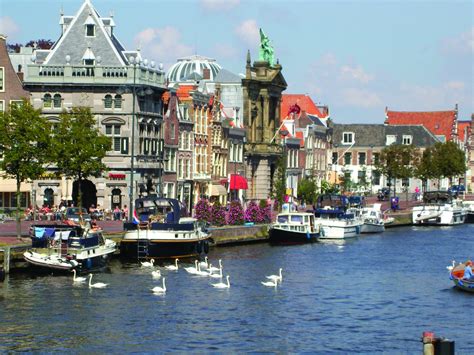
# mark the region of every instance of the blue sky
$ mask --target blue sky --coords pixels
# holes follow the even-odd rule
[[[383,123],[385,109],[404,111],[424,111],[451,110],[458,103],[460,120],[469,120],[474,110],[473,82],[474,78],[474,2],[453,0],[409,1],[360,0],[356,1],[284,0],[275,1],[253,0],[181,0],[169,1],[147,0],[91,0],[101,16],[106,17],[113,13],[116,24],[115,33],[127,50],[140,47],[144,57],[164,64],[165,70],[180,57],[197,54],[215,58],[221,66],[235,73],[244,73],[247,49],[251,50],[252,60],[257,59],[259,41],[258,28],[262,28],[271,40],[288,84],[286,93],[309,94],[316,103],[329,105],[333,120],[342,123]],[[24,43],[38,38],[57,40],[60,34],[59,15],[62,9],[65,15],[75,15],[84,0],[0,0],[0,33],[6,34],[8,43]]]

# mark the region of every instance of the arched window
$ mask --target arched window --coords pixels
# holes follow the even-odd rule
[[[43,107],[46,108],[51,108],[52,100],[52,98],[50,94],[45,94],[43,98]]]
[[[112,96],[110,95],[106,95],[104,99],[104,106],[107,110],[108,109],[112,108]]]
[[[119,109],[122,108],[122,96],[117,94],[118,95],[115,95],[114,103],[114,107],[115,109]]]
[[[55,108],[61,108],[62,104],[62,99],[60,94],[55,94],[54,97],[53,101],[54,107]]]

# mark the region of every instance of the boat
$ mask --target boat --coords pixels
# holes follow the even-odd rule
[[[465,223],[474,223],[474,201],[464,201],[463,200],[462,205],[466,211],[466,216]]]
[[[315,222],[315,218],[314,214],[306,212],[284,212],[278,214],[275,223],[269,225],[269,242],[272,244],[299,244],[315,242],[319,239],[319,227]]]
[[[384,232],[386,223],[389,217],[385,217],[381,209],[381,203],[375,203],[370,206],[363,207],[361,211],[361,216],[363,223],[361,227],[361,233],[379,233]]]
[[[140,259],[151,258],[163,259],[197,257],[208,253],[209,249],[210,234],[206,231],[206,226],[201,224],[197,219],[187,216],[185,209],[176,199],[159,197],[154,194],[136,199],[135,204],[135,220],[124,223],[125,234],[120,244],[120,256],[126,258]]]
[[[447,191],[431,191],[423,193],[423,204],[418,206],[414,206],[412,210],[412,223],[416,225],[455,225],[464,223],[467,215],[466,210],[462,205],[462,201],[455,198]]]
[[[363,223],[361,219],[357,219],[353,213],[348,213],[347,210],[349,205],[347,197],[343,195],[330,195],[326,194],[318,197],[316,208],[314,211],[316,217],[315,222],[320,225],[320,233],[319,240],[332,239],[340,239],[353,238],[359,236],[361,231],[361,227]]]
[[[35,224],[30,227],[30,235],[32,242],[32,248],[22,255],[29,265],[39,270],[71,271],[75,269],[80,272],[100,268],[106,265],[107,260],[116,250],[116,243],[112,240],[105,238],[102,234],[102,230],[87,223],[83,225],[71,222],[67,223],[43,224]]]
[[[459,289],[467,292],[474,293],[474,280],[463,280],[464,273],[465,263],[460,263],[451,270],[450,274],[450,278],[454,283],[455,287]]]

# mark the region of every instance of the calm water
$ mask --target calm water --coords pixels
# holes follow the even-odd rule
[[[446,268],[452,259],[464,260],[468,257],[474,258],[474,224],[450,228],[402,228],[389,230],[383,234],[364,236],[344,244],[319,244],[285,247],[273,247],[263,244],[212,249],[210,255],[211,262],[223,259],[224,273],[231,276],[231,289],[218,290],[210,285],[218,280],[189,275],[182,269],[176,272],[162,271],[167,279],[168,292],[162,296],[154,295],[149,289],[161,284],[161,280],[153,280],[150,271],[113,260],[108,271],[96,275],[93,281],[109,283],[109,288],[91,290],[84,286],[72,286],[71,277],[51,276],[12,275],[0,288],[0,352],[25,351],[126,352],[161,352],[165,351],[220,352],[238,351],[343,353],[396,352],[420,353],[422,349],[420,338],[423,331],[430,330],[441,336],[455,340],[457,354],[474,353],[472,322],[474,316],[473,295],[453,289]],[[280,289],[268,288],[260,284],[266,275],[277,273],[279,267],[283,268],[284,279]]]

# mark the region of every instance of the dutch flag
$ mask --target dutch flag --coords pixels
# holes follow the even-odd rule
[[[133,224],[139,224],[139,222],[140,222],[138,217],[137,212],[135,209],[133,213],[133,218],[132,220]]]

